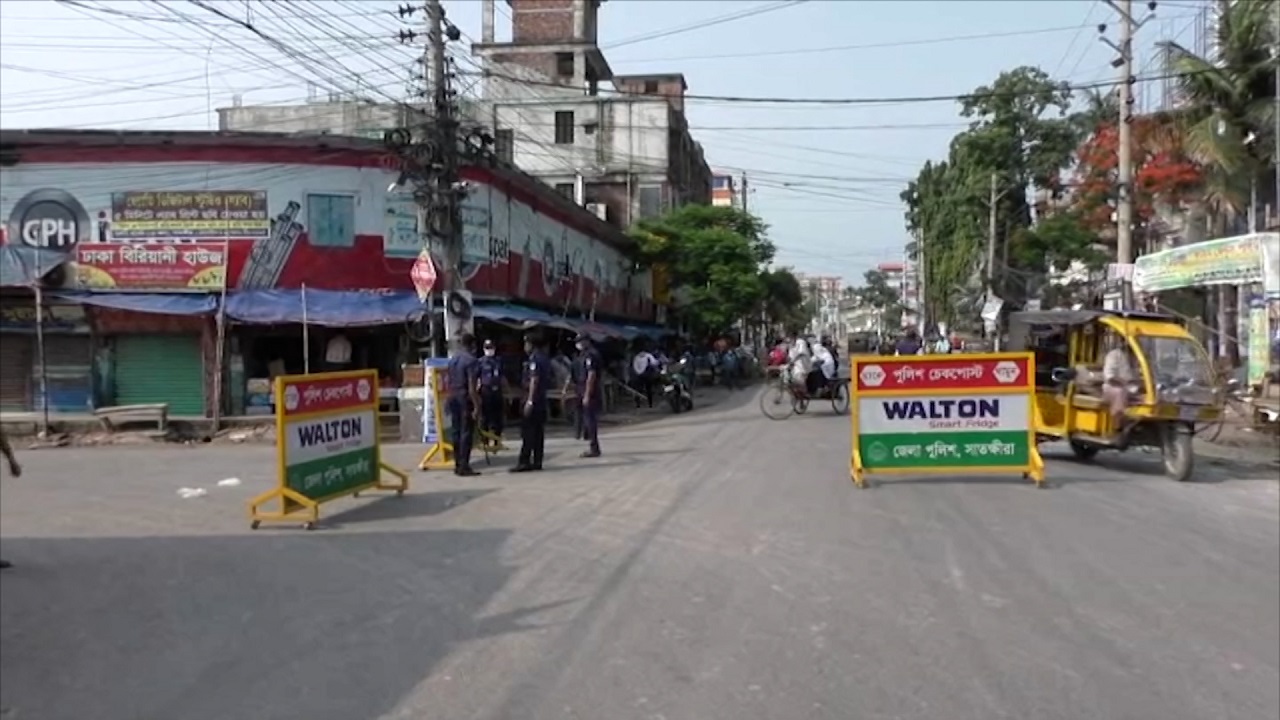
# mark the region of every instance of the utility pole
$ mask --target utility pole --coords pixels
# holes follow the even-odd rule
[[[995,284],[995,264],[998,235],[998,209],[1000,201],[1008,191],[999,189],[999,178],[997,172],[992,172],[990,178],[988,232],[984,272],[984,284],[986,291],[986,300],[982,311],[985,315],[986,305],[996,299]],[[998,341],[1000,329],[998,318],[994,325],[994,329],[987,339]],[[984,328],[988,320],[983,317]]]
[[[1132,0],[1106,0],[1107,4],[1120,16],[1120,40],[1116,44],[1103,35],[1100,39],[1119,54],[1111,64],[1119,70],[1118,165],[1117,202],[1117,244],[1116,263],[1122,270],[1123,306],[1126,310],[1132,306],[1131,266],[1134,261],[1132,234],[1134,221],[1133,191],[1132,127],[1134,99],[1133,94],[1133,37],[1137,30],[1154,17],[1156,2],[1148,2],[1148,14],[1139,21],[1134,18]],[[1106,24],[1098,26],[1101,34],[1106,32]]]
[[[741,178],[741,197],[740,208],[744,213],[749,211],[748,191],[749,192],[747,173],[743,171]],[[1280,118],[1276,121],[1280,124]]]

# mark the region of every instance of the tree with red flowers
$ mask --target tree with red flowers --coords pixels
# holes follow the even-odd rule
[[[1156,203],[1178,205],[1198,190],[1203,180],[1200,168],[1184,153],[1182,133],[1172,117],[1165,115],[1147,115],[1133,118],[1131,126],[1134,168],[1134,215],[1136,224],[1145,224],[1154,217]],[[1075,205],[1087,226],[1097,233],[1113,228],[1118,179],[1118,132],[1116,124],[1101,124],[1077,151],[1075,177]]]

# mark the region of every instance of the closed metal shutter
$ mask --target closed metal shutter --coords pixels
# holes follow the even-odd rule
[[[23,412],[32,410],[32,398],[31,385],[33,357],[33,339],[31,335],[6,333],[0,339],[0,411],[15,412]]]
[[[204,370],[199,335],[119,335],[115,342],[115,400],[118,405],[168,403],[170,415],[204,416],[205,412],[204,399]]]
[[[50,334],[44,337],[46,393],[49,399],[50,410],[60,412],[87,412],[92,410],[92,350],[88,335]],[[39,367],[33,367],[33,388],[39,388],[41,371]],[[39,409],[40,403],[38,398],[35,404]]]

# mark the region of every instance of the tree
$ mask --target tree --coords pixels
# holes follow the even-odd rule
[[[1219,4],[1215,35],[1216,58],[1203,58],[1175,42],[1163,43],[1169,68],[1178,75],[1178,85],[1186,105],[1180,114],[1189,154],[1199,163],[1203,175],[1202,198],[1209,220],[1208,234],[1212,237],[1227,236],[1261,189],[1269,187],[1265,169],[1279,160],[1274,156],[1275,66],[1280,60],[1270,52],[1277,34],[1274,17],[1276,0],[1255,0]],[[1237,288],[1220,285],[1217,323],[1226,341],[1226,353],[1236,365],[1240,359],[1235,339]]]
[[[900,327],[903,310],[899,289],[889,284],[887,277],[881,270],[869,270],[864,275],[864,284],[855,290],[859,301],[865,306],[876,310],[880,314],[882,327]]]
[[[813,306],[805,301],[803,290],[795,274],[788,267],[762,271],[761,277],[764,288],[764,314],[769,325],[779,327],[788,333],[798,333],[808,324],[813,315]]]
[[[686,205],[656,219],[642,221],[630,232],[638,243],[643,264],[665,266],[673,293],[680,301],[678,311],[682,319],[698,334],[717,334],[725,332],[742,319],[756,317],[767,296],[768,285],[761,269],[774,257],[775,249],[766,236],[767,227],[757,218],[736,208],[695,205]]]

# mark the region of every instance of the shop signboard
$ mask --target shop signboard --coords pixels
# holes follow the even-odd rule
[[[285,521],[303,519],[307,528],[314,527],[321,503],[373,488],[395,490],[401,494],[407,487],[407,476],[382,464],[380,455],[378,413],[378,379],[376,371],[343,372],[278,377],[275,384],[277,463],[277,487],[251,501],[250,512],[253,528],[262,520]],[[280,512],[263,512],[261,506],[272,500],[280,500]],[[381,478],[383,471],[399,478],[399,483],[383,485]]]
[[[112,239],[118,241],[267,237],[271,231],[266,191],[129,191],[112,194],[111,229]]]
[[[429,447],[419,463],[419,468],[423,470],[453,468],[453,447],[450,438],[450,428],[444,406],[448,392],[447,381],[447,371],[449,360],[445,358],[428,358],[424,362],[423,443]]]
[[[1133,283],[1134,291],[1142,293],[1156,293],[1187,287],[1214,285],[1244,285],[1264,281],[1263,234],[1253,234],[1192,244],[1139,257],[1134,264]]]
[[[75,252],[75,277],[77,287],[92,290],[189,291],[221,290],[226,278],[227,246],[226,241],[201,241],[185,243],[94,243],[77,245]]]
[[[42,306],[42,322],[38,323],[34,301],[0,300],[0,329],[7,332],[34,333],[39,323],[43,332],[80,333],[89,333],[89,327],[83,305],[77,303],[45,302]]]
[[[1250,300],[1248,319],[1247,372],[1247,383],[1251,386],[1262,386],[1272,364],[1271,349],[1271,336],[1266,298],[1254,295]]]
[[[971,474],[1017,473],[1034,479],[1038,484],[1043,481],[1043,463],[1036,448],[1034,423],[1034,359],[1031,353],[998,353],[977,355],[929,355],[904,358],[854,357],[852,372],[856,385],[852,427],[851,475],[860,487],[868,474]]]

